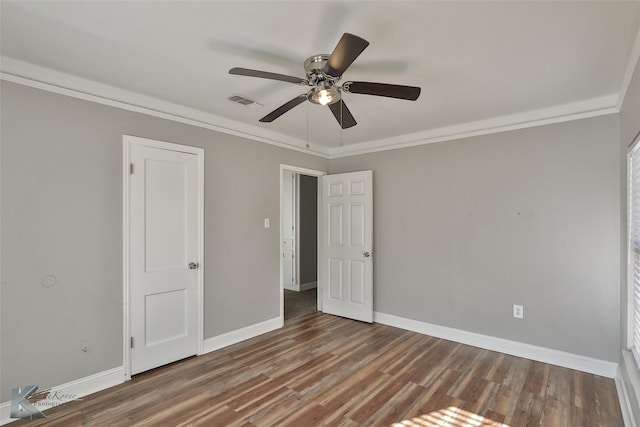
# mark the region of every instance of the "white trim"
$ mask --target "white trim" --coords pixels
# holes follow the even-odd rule
[[[214,337],[208,338],[204,340],[203,353],[204,354],[247,340],[282,327],[282,321],[281,317],[277,317],[271,319],[219,335]]]
[[[196,155],[198,164],[197,191],[198,228],[197,247],[199,267],[197,281],[197,355],[204,354],[204,272],[205,268],[204,251],[204,160],[205,152],[203,148],[183,145],[127,135],[123,135],[123,279],[123,364],[126,378],[131,378],[130,319],[129,306],[130,284],[130,265],[129,261],[130,255],[130,201],[129,197],[130,189],[130,149],[133,144],[162,149],[192,154]]]
[[[305,291],[317,288],[317,281],[311,281],[313,282],[308,282],[300,285],[300,291]]]
[[[294,239],[295,258],[294,269],[295,273],[293,286],[296,291],[301,291],[301,267],[300,260],[301,262],[300,251],[301,247],[300,242],[300,201],[300,174],[294,174],[294,205],[295,203],[294,214],[295,240]]]
[[[122,170],[123,174],[122,200],[123,206],[122,218],[123,222],[123,282],[123,362],[124,374],[126,379],[131,379],[131,352],[128,344],[131,338],[129,312],[129,292],[130,284],[129,280],[130,262],[129,246],[130,238],[130,209],[129,188],[130,172],[129,168],[130,162],[130,143],[129,145],[123,137],[123,166]]]
[[[285,170],[293,172],[304,175],[319,177],[322,176],[327,175],[326,171],[311,169],[292,165],[284,164],[280,164],[280,170],[283,171]]]
[[[279,284],[280,294],[279,298],[280,304],[280,311],[281,326],[284,325],[284,297],[283,274],[283,265],[282,254],[284,249],[283,246],[283,232],[282,228],[283,220],[283,213],[282,213],[284,201],[283,194],[283,175],[284,171],[288,171],[305,175],[319,177],[326,175],[326,171],[310,169],[292,165],[284,164],[280,164],[279,181],[280,196],[279,207],[279,237],[280,241],[279,248]],[[320,181],[318,178],[318,203],[317,205],[318,209],[317,220],[319,225],[321,218],[321,206],[319,202],[321,193],[320,188]],[[318,227],[318,245],[320,242],[320,227]],[[319,297],[318,300],[318,310],[321,310],[321,302]],[[319,288],[318,294],[319,296],[321,292]],[[319,266],[319,257],[317,262]],[[319,253],[319,246],[318,248],[318,255]]]
[[[618,370],[616,381],[616,387],[625,426],[630,427],[638,427],[636,421],[636,416],[640,416],[640,374],[633,356],[628,350],[622,350],[621,361]],[[631,391],[627,386],[627,383],[631,387]],[[637,413],[634,415],[634,408]]]
[[[621,111],[624,101],[626,95],[637,64],[640,59],[640,29],[639,29],[634,41],[627,66],[625,72],[619,94],[618,100],[616,104],[616,110]]]
[[[0,56],[0,79],[11,82],[71,97],[178,122],[224,133],[321,157],[328,158],[328,148],[310,143],[310,148],[306,147],[308,141],[256,126],[250,125],[202,111],[97,82],[64,73],[4,56]]]
[[[220,132],[329,159],[447,141],[588,118],[617,113],[624,97],[624,92],[573,103],[498,117],[487,120],[466,123],[412,134],[331,148],[313,143],[307,148],[307,141],[257,126],[250,125],[202,111],[71,75],[4,56],[0,56],[0,79],[72,97]],[[637,62],[640,51],[638,36],[629,63]],[[629,64],[622,89],[626,91],[630,80]]]
[[[633,283],[633,279],[634,269],[632,263],[632,253],[630,249],[631,211],[631,192],[630,194],[632,176],[631,165],[631,155],[634,149],[635,144],[631,144],[626,154],[626,181],[625,194],[626,198],[625,202],[626,212],[625,248],[626,252],[626,271],[627,275],[625,284],[626,290],[626,322],[622,329],[627,332],[621,336],[623,348],[627,349],[632,347],[633,343],[633,294],[634,290]],[[622,303],[620,309],[622,312]],[[621,315],[621,321],[623,320]]]
[[[525,358],[611,378],[616,378],[618,363],[607,361],[533,345],[442,326],[400,317],[374,311],[374,322],[380,323],[423,334],[481,348]]]
[[[631,237],[632,229],[632,188],[631,190],[633,176],[632,165],[632,156],[636,150],[640,149],[640,133],[634,137],[628,148],[626,156],[626,186],[625,190],[626,196],[626,217],[627,221],[626,228],[626,256],[627,254],[626,265],[627,275],[626,282],[627,300],[626,313],[626,323],[623,328],[626,332],[626,336],[620,337],[624,340],[623,347],[630,350],[634,345],[634,315],[635,285],[634,281],[635,267],[635,261],[633,253]]]
[[[492,134],[589,118],[618,113],[620,111],[615,108],[618,95],[610,95],[585,101],[568,104],[550,108],[503,116],[485,120],[460,124],[431,130],[363,143],[346,145],[342,147],[334,147],[329,150],[331,159],[403,148]]]
[[[126,379],[124,368],[123,366],[101,372],[82,378],[57,386],[51,387],[50,391],[57,391],[65,395],[74,396],[78,399],[97,392],[123,383]],[[0,426],[18,420],[10,418],[10,413],[11,401],[0,403]],[[24,386],[27,384],[17,385],[18,386]],[[46,413],[47,409],[41,410]]]
[[[619,371],[618,376],[614,379],[623,421],[625,427],[637,427],[635,420],[631,411],[630,400],[624,381],[621,379],[620,370]]]
[[[204,348],[204,277],[206,266],[204,245],[205,221],[205,149],[192,147],[197,156],[198,162],[198,184],[199,188],[198,193],[198,229],[199,229],[197,245],[198,247],[198,261],[199,265],[198,272],[197,296],[199,303],[197,307],[197,316],[198,320],[197,329],[198,342],[197,355],[203,354]]]

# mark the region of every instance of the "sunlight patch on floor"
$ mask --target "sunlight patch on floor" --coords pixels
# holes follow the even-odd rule
[[[433,412],[392,424],[393,427],[510,427],[507,425],[464,410],[453,406],[443,409],[441,409]]]

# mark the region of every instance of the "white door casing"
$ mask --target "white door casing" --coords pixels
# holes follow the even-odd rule
[[[203,221],[203,150],[131,137],[125,137],[130,165],[128,180],[129,259],[126,268],[128,272],[128,319],[130,375],[135,374],[200,353],[202,348],[202,309],[203,247],[202,243]]]
[[[373,173],[369,170],[340,174],[322,176],[321,214],[320,263],[318,271],[319,286],[322,291],[322,312],[366,322],[373,322],[373,210]]]
[[[296,237],[296,173],[289,171],[283,171],[282,184],[283,197],[282,216],[283,223],[281,227],[283,236],[282,243],[283,249],[282,253],[283,273],[283,285],[285,289],[294,290],[298,290],[296,287],[297,283],[296,276],[297,272],[295,255],[297,246]]]

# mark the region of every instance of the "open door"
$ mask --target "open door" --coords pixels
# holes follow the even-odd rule
[[[373,268],[372,243],[373,233],[372,220],[373,216],[372,207],[373,191],[372,170],[322,176],[322,193],[320,198],[322,206],[322,220],[320,246],[320,264],[318,274],[318,279],[322,295],[322,312],[371,323],[373,319],[373,295],[372,276]]]

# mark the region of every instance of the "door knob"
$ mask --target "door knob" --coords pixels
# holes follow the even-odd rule
[[[194,270],[199,268],[199,264],[196,262],[191,262],[190,264],[189,262],[188,268]]]
[[[370,257],[371,255],[371,253],[367,251],[368,252],[365,252],[363,253],[364,257]]]

